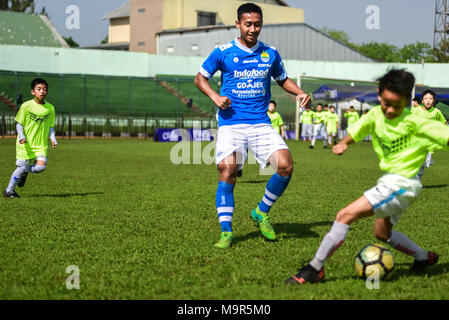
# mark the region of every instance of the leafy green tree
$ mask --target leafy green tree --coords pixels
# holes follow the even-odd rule
[[[71,48],[78,48],[79,46],[79,44],[70,36],[69,38],[63,37],[64,39]]]
[[[421,42],[417,42],[416,44],[411,44],[405,45],[399,50],[398,55],[399,53],[400,62],[420,63],[423,61],[430,62],[434,60],[432,56],[432,48],[430,44]]]
[[[380,62],[400,62],[400,58],[399,49],[397,46],[386,43],[371,42],[366,44],[358,45],[357,48],[361,53],[367,56]]]

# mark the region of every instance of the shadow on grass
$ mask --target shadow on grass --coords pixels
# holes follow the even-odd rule
[[[103,192],[91,192],[87,193],[72,193],[54,194],[38,194],[28,196],[30,197],[48,197],[61,198],[65,198],[77,196],[99,195],[103,195],[105,193]]]
[[[439,185],[431,185],[423,186],[423,189],[431,189],[444,188],[448,186],[448,184],[443,184]]]
[[[313,227],[320,226],[331,226],[333,223],[333,221],[318,221],[320,222],[306,223],[280,223],[272,225],[275,231],[279,238],[285,239],[292,238],[316,238],[321,235],[311,230]],[[247,240],[261,237],[261,233],[258,229],[257,231],[249,233],[243,236],[236,237],[236,242],[245,241]],[[257,226],[254,227],[257,228]]]
[[[268,180],[260,180],[262,181],[256,180],[250,180],[242,181],[244,180],[240,181],[239,179],[238,183],[243,184],[252,184],[267,183]]]
[[[430,277],[442,274],[448,273],[449,269],[449,263],[442,263],[427,267],[423,272],[414,272],[410,271],[410,266],[412,262],[408,263],[404,263],[396,264],[395,268],[391,274],[384,280],[387,281],[394,281],[403,280],[404,278],[425,277]],[[350,278],[355,279],[360,279],[358,276],[354,275]]]

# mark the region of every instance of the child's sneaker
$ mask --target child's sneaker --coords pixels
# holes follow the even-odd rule
[[[298,274],[295,275],[287,279],[286,279],[285,283],[288,284],[297,284],[314,283],[321,282],[324,278],[324,268],[323,268],[319,271],[318,271],[309,264],[298,270]]]
[[[423,271],[426,267],[436,264],[438,261],[439,257],[436,253],[432,252],[428,252],[428,258],[425,260],[416,260],[416,258],[410,268],[411,271],[415,272],[419,272]]]
[[[6,191],[7,190],[3,191],[3,197],[8,198],[20,198],[20,196],[14,191],[10,192],[6,192]]]

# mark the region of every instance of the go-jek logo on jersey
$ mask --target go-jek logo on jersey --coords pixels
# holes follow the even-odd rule
[[[258,70],[254,69],[248,70],[246,69],[242,71],[234,70],[234,77],[237,78],[245,79],[258,78],[266,78],[268,75],[269,70],[268,69],[264,70]]]
[[[252,89],[259,88],[263,88],[263,82],[254,82],[251,80],[249,80],[246,82],[237,83],[237,88],[240,89],[245,89],[249,88]]]
[[[261,60],[266,63],[267,62],[269,61],[269,53],[265,52],[262,52],[261,55]]]

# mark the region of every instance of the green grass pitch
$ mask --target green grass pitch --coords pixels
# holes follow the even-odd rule
[[[260,176],[256,165],[245,165],[244,171],[235,188],[236,207],[233,225],[237,243],[228,251],[212,247],[219,236],[220,230],[215,211],[215,197],[218,175],[214,165],[173,165],[169,160],[170,150],[175,144],[138,140],[61,140],[58,149],[49,151],[49,165],[44,173],[29,176],[26,186],[18,191],[22,199],[0,199],[0,299],[275,299],[449,299],[449,246],[447,239],[449,212],[447,201],[449,174],[449,154],[440,151],[434,155],[435,165],[425,172],[421,197],[404,213],[396,229],[406,234],[424,248],[440,253],[440,262],[421,275],[410,274],[408,268],[413,259],[393,249],[397,267],[388,280],[381,281],[379,290],[366,288],[364,281],[357,278],[353,266],[355,255],[365,245],[376,241],[373,235],[373,217],[354,223],[343,246],[333,255],[326,266],[325,282],[317,285],[285,286],[284,280],[294,274],[303,261],[309,260],[330,228],[337,212],[375,184],[381,173],[370,144],[365,142],[352,146],[341,158],[322,148],[319,141],[315,150],[308,149],[306,143],[289,141],[295,167],[292,180],[287,190],[271,210],[271,221],[280,238],[277,242],[265,242],[248,215],[261,199],[269,176]],[[15,166],[15,148],[13,139],[0,140],[0,175],[4,189]],[[71,264],[80,268],[80,290],[66,289],[66,269]]]

